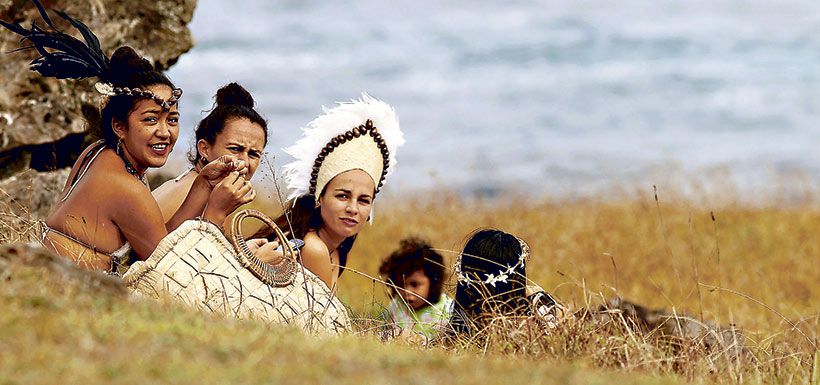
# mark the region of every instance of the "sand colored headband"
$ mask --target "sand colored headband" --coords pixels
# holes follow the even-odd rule
[[[404,140],[395,111],[391,106],[364,93],[361,99],[339,104],[331,109],[325,109],[324,113],[308,124],[303,130],[303,137],[293,146],[284,150],[296,159],[284,167],[284,173],[289,191],[288,200],[306,195],[313,195],[317,202],[326,185],[336,176],[344,172],[357,169],[365,171],[372,179],[377,193],[383,185],[386,177],[396,166],[395,152],[397,148],[403,144]]]

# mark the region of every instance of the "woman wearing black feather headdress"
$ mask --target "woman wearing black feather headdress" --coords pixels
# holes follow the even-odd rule
[[[65,79],[98,78],[95,88],[104,96],[100,125],[103,139],[89,146],[74,165],[60,199],[43,225],[42,240],[46,246],[88,268],[108,271],[115,274],[131,248],[139,259],[147,258],[162,238],[185,220],[199,216],[216,223],[222,223],[227,214],[255,197],[254,191],[241,175],[247,172],[247,164],[233,156],[220,157],[202,168],[187,197],[175,215],[166,222],[145,181],[145,171],[150,167],[159,167],[165,164],[179,134],[177,102],[182,93],[170,80],[128,46],[117,49],[109,60],[102,51],[97,37],[82,23],[61,12],[56,12],[81,33],[84,42],[55,29],[46,11],[37,0],[33,0],[47,26],[41,27],[34,23],[27,29],[16,23],[0,22],[3,27],[21,36],[21,43],[29,43],[24,49],[36,49],[40,56],[31,62],[30,68],[44,76]]]

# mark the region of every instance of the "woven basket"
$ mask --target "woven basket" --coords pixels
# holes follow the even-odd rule
[[[252,318],[275,324],[295,324],[310,332],[329,332],[336,333],[349,329],[350,322],[347,310],[320,279],[297,262],[296,253],[290,246],[281,230],[263,213],[253,210],[244,210],[235,216],[233,222],[233,246],[218,228],[209,222],[194,220],[187,221],[163,239],[147,260],[134,263],[123,276],[126,285],[141,294],[156,298],[169,297],[193,307],[242,319]],[[275,231],[280,243],[285,245],[285,257],[282,263],[273,267],[258,260],[250,251],[238,230],[243,219],[255,218],[263,221]]]

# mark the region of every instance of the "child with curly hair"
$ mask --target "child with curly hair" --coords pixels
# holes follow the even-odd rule
[[[380,274],[391,286],[391,300],[383,315],[397,334],[407,330],[418,333],[429,339],[434,337],[449,320],[452,309],[452,299],[441,291],[445,280],[445,271],[442,255],[433,250],[426,241],[412,237],[400,240],[400,246],[383,261],[379,270]]]

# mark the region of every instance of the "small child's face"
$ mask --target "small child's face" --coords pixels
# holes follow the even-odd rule
[[[405,302],[414,310],[418,310],[428,305],[427,301],[430,291],[430,279],[425,274],[423,270],[417,270],[405,278],[403,290],[400,292]]]

